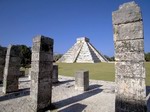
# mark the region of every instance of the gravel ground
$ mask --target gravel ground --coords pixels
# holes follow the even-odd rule
[[[55,84],[53,87],[53,91],[52,100],[53,103],[56,107],[59,112],[114,112],[114,108],[115,94],[114,95],[115,86],[114,82],[110,82],[100,81],[90,80],[90,83],[89,90],[85,92],[75,90],[74,83],[75,85],[74,78],[68,77],[59,77],[59,81],[62,83]]]
[[[113,82],[104,81],[96,80],[90,80],[90,83],[89,90],[85,92],[75,90],[74,84],[75,84],[74,78],[70,77],[59,76],[59,83],[57,83],[53,85],[52,96],[52,103],[56,108],[57,109],[51,111],[54,112],[114,112],[115,110],[115,83]],[[30,92],[30,88],[29,90],[30,84],[30,79],[29,81],[27,77],[25,78],[20,78],[19,83],[19,88],[20,88],[19,92],[9,94],[4,96],[2,93],[2,85],[0,85],[0,112],[33,112],[32,107],[33,107],[32,104],[33,104],[29,96]]]

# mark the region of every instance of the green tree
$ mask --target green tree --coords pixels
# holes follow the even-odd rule
[[[17,45],[17,46],[20,52],[19,55],[20,59],[21,57],[21,62],[22,66],[26,66],[30,64],[31,64],[31,47],[27,47],[26,45]]]
[[[114,57],[110,57],[111,62],[112,61],[115,61],[115,57],[113,56]]]
[[[115,61],[114,55],[113,57],[110,57],[106,55],[103,56],[109,61]]]
[[[146,53],[145,54],[145,59],[146,61],[150,61],[150,52]]]
[[[53,59],[54,62],[58,61],[62,56],[62,54],[54,54]]]
[[[111,61],[109,56],[105,55],[103,56],[109,61]]]

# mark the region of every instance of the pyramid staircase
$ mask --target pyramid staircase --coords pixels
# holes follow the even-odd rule
[[[108,60],[100,53],[94,48],[94,45],[93,47],[91,43],[90,45],[89,39],[85,37],[81,38],[78,38],[76,43],[69,49],[67,53],[64,54],[58,61],[58,62],[67,63],[89,63],[104,62],[108,62]]]

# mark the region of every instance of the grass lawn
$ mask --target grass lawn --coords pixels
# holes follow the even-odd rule
[[[115,80],[115,72],[114,63],[96,63],[92,64],[84,63],[85,64],[75,63],[70,64],[64,63],[57,63],[59,66],[59,74],[62,75],[66,76],[70,76],[74,77],[75,72],[79,70],[89,70],[90,79],[100,80],[113,81]],[[146,85],[150,86],[150,62],[146,62],[145,64],[146,70]]]

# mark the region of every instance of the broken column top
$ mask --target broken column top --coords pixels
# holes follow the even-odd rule
[[[33,38],[33,42],[38,43],[36,42],[40,42],[48,44],[53,45],[53,39],[48,37],[46,37],[42,35],[37,35],[37,36]]]
[[[42,35],[37,35],[37,36],[33,38],[33,43],[34,43],[32,47],[32,52],[42,52],[49,53],[53,53],[53,48],[54,40],[52,38],[46,37]]]
[[[142,17],[140,7],[134,2],[127,2],[129,3],[125,3],[119,7],[119,10],[113,12],[112,14],[113,16],[112,15],[113,19],[112,17],[113,21],[113,24],[117,24],[115,25],[120,24],[121,24],[133,22],[142,20]]]
[[[12,45],[10,44],[7,49],[7,51],[6,55],[9,56],[15,57],[19,57],[20,50],[18,45]]]
[[[81,38],[77,38],[77,42],[89,42],[89,38],[85,37],[79,37]]]

